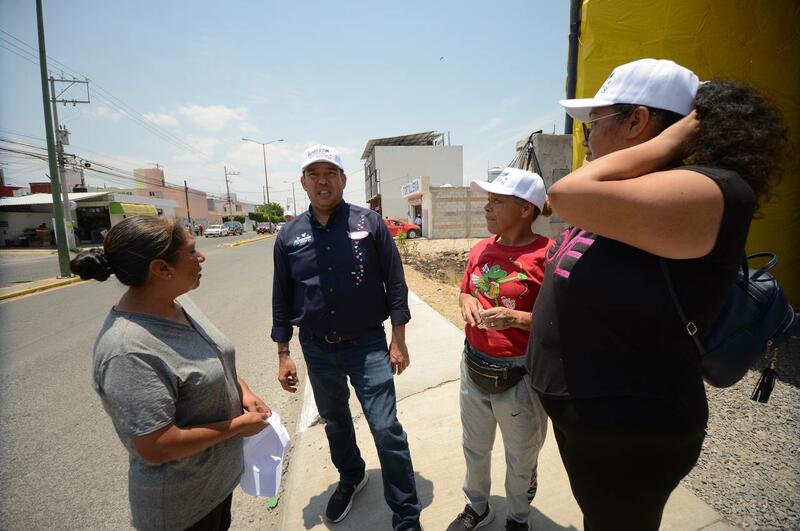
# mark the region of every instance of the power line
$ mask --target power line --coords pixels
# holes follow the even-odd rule
[[[95,96],[108,105],[117,110],[146,130],[162,139],[183,150],[202,157],[208,163],[216,164],[219,162],[212,159],[205,153],[197,149],[173,134],[147,120],[144,115],[110,92],[95,81],[91,80],[96,91]],[[59,65],[72,75],[89,80],[88,76],[80,73],[58,60],[49,55],[47,60]],[[4,30],[0,29],[0,33],[4,34],[18,42],[30,50],[37,51],[34,47]],[[1,36],[0,40],[35,58],[35,54]],[[7,47],[0,44],[5,49],[38,66],[38,60],[27,57]]]
[[[133,184],[145,184],[152,187],[164,190],[184,190],[180,186],[165,182],[165,185],[160,185],[144,178],[140,178],[124,170],[92,160],[80,158],[81,160],[90,164],[90,166],[83,166],[84,171],[100,174],[108,177],[115,178],[114,182],[119,183],[123,182],[127,185]],[[0,145],[0,152],[12,153],[12,154],[25,156],[45,162],[47,161],[47,157],[46,153],[39,153],[4,147]],[[192,194],[199,196],[206,195],[206,196],[213,195],[212,193],[198,189],[190,189]],[[33,147],[37,149],[42,149],[35,146]],[[96,166],[103,169],[99,169]]]
[[[14,54],[23,59],[35,65],[36,66],[38,66],[38,62],[33,60],[18,52],[2,44],[0,44],[0,48],[2,48],[9,52]]]

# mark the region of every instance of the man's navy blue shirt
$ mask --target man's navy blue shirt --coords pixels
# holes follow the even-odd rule
[[[384,221],[377,212],[342,202],[323,227],[313,216],[311,209],[286,224],[277,236],[274,248],[273,308],[273,323],[271,338],[276,342],[287,342],[291,339],[294,325],[317,335],[354,333],[380,324],[390,316],[392,325],[403,325],[411,319],[407,299],[408,291],[398,250]]]

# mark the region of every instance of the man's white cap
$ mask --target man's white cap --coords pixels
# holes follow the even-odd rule
[[[699,84],[699,79],[692,71],[669,60],[641,59],[615,68],[593,98],[567,99],[559,101],[567,113],[575,119],[584,122],[591,121],[589,114],[592,108],[609,106],[616,104],[632,104],[667,110],[686,116],[693,109],[693,103]]]
[[[529,171],[510,167],[503,170],[495,180],[490,182],[484,181],[472,181],[470,185],[473,191],[490,193],[514,196],[529,202],[536,206],[540,211],[543,210],[546,197],[546,192],[543,179],[537,174]]]
[[[303,170],[308,166],[316,162],[328,162],[335,165],[344,171],[344,169],[340,154],[336,149],[322,144],[318,144],[308,148],[304,151],[302,169]]]

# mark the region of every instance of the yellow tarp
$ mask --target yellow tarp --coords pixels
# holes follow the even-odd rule
[[[756,88],[776,104],[790,130],[791,140],[782,183],[776,190],[777,201],[761,206],[761,218],[753,221],[747,246],[749,252],[768,250],[778,252],[780,261],[775,273],[796,309],[800,304],[800,251],[798,241],[800,229],[800,181],[797,176],[800,169],[800,3],[795,0],[672,0],[625,2],[617,0],[584,0],[581,11],[581,26],[576,89],[576,98],[592,97],[615,66],[644,57],[672,60],[693,70],[702,80],[714,77],[726,77],[744,82]],[[583,159],[581,122],[575,121],[573,131],[573,167],[578,167]]]
[[[109,212],[112,214],[133,216],[140,215],[158,216],[158,212],[155,206],[149,205],[127,203],[111,202],[109,205]]]

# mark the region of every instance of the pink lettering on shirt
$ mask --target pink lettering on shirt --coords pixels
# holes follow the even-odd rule
[[[564,230],[559,239],[560,243],[556,246],[550,247],[546,255],[546,263],[554,265],[553,273],[564,278],[569,278],[571,269],[594,242],[593,238],[585,236],[589,232],[576,228],[572,228]],[[564,262],[565,256],[574,259]]]

